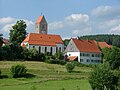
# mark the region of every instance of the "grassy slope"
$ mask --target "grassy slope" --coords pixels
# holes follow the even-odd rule
[[[9,78],[5,79],[0,79],[0,90],[8,90],[9,87],[10,89],[11,90],[31,90],[32,85],[36,85],[34,86],[37,87],[37,90],[62,90],[60,89],[65,88],[65,90],[77,90],[77,85],[80,90],[90,90],[90,86],[88,82],[87,78],[89,75],[89,71],[90,73],[92,69],[88,67],[76,67],[73,73],[67,73],[65,67],[66,66],[51,64],[49,64],[41,62],[12,62],[4,61],[6,62],[1,61],[0,64],[0,68],[2,72],[3,75],[9,75]],[[10,77],[10,67],[16,64],[22,64],[26,66],[28,70],[28,73],[34,74],[37,77],[26,79],[27,78],[22,78],[14,79]]]

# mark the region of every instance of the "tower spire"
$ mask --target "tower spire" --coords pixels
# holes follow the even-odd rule
[[[45,17],[41,15],[42,16],[39,16],[36,22],[35,28],[38,33],[41,34],[47,34],[47,23]]]

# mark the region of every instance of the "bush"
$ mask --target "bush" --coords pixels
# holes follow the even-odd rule
[[[56,64],[65,65],[66,63],[66,61],[65,60],[53,59],[48,59],[44,61],[47,63],[52,64]]]
[[[20,77],[24,77],[27,71],[26,67],[23,65],[15,65],[11,67],[11,72],[13,77],[16,78]]]
[[[72,72],[75,67],[75,64],[72,62],[67,62],[66,66],[66,70],[70,73]]]

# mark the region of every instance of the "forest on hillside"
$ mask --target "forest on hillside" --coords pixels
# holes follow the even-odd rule
[[[108,34],[102,34],[100,35],[89,35],[78,37],[79,39],[83,39],[87,40],[85,39],[91,40],[95,40],[99,42],[103,42],[104,41],[108,43],[110,45],[111,45],[115,46],[120,47],[120,35]]]
[[[98,42],[104,42],[104,41],[108,43],[110,45],[111,45],[115,46],[120,47],[120,35],[108,34],[100,34],[98,35],[88,35],[82,36],[78,36],[78,39],[89,40],[96,40]],[[67,39],[63,41],[65,45],[66,47],[69,41],[68,39]]]

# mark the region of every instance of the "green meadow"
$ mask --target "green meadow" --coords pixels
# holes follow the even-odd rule
[[[89,75],[92,70],[92,68],[84,66],[82,67],[75,67],[74,71],[72,73],[68,73],[66,70],[65,65],[49,64],[42,62],[24,61],[23,62],[17,61],[0,61],[0,68],[2,72],[2,75],[5,76],[7,75],[9,77],[7,78],[0,79],[0,90],[33,90],[92,90],[88,80]],[[32,77],[28,78],[12,78],[10,71],[11,66],[16,64],[22,64],[26,66],[28,70],[27,73]]]

